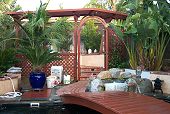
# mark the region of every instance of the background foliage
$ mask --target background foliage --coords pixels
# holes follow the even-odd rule
[[[15,38],[15,32],[14,28],[13,19],[8,15],[4,14],[4,12],[11,11],[16,11],[20,9],[20,6],[16,6],[15,4],[16,0],[1,0],[0,3],[0,71],[1,73],[6,72],[6,70],[15,65],[18,61],[17,57],[16,59],[16,55],[15,40],[18,38]]]
[[[62,18],[58,18],[54,24],[53,24],[51,28],[52,28],[52,32],[53,36],[52,44],[53,46],[58,48],[59,51],[65,50],[63,51],[69,51],[70,49],[71,44],[73,43],[72,39],[73,39],[72,35],[73,29],[73,23],[68,21],[68,18],[64,17],[60,17]]]
[[[88,20],[82,29],[81,36],[82,41],[84,44],[86,50],[90,49],[95,50],[96,48],[99,52],[100,47],[102,34],[100,30],[98,25],[94,24],[97,23],[93,20],[89,20],[89,22]]]
[[[117,6],[118,10],[125,12],[129,14],[125,22],[125,23],[122,24],[122,28],[124,29],[124,34],[121,34],[122,37],[119,38],[123,38],[129,57],[129,62],[132,68],[135,69],[140,65],[144,66],[146,70],[160,70],[162,66],[163,58],[167,44],[168,44],[169,40],[170,31],[169,26],[170,20],[169,16],[170,16],[169,4],[165,1],[161,1],[157,0],[157,4],[153,3],[153,0],[125,0],[121,0]],[[118,34],[120,33],[122,32],[118,32]]]
[[[109,54],[110,59],[109,60],[109,68],[129,68],[129,65],[127,56],[125,52],[126,51],[124,51],[122,50],[123,46],[122,42],[121,41],[121,40],[116,41],[114,37],[112,37],[112,47],[113,45],[111,52]],[[121,52],[123,51],[123,53]]]

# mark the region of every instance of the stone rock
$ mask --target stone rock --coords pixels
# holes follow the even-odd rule
[[[108,71],[102,71],[96,76],[101,79],[105,79],[112,78],[111,73]]]
[[[120,72],[120,76],[123,78],[128,78],[132,77],[132,74],[129,72]]]
[[[109,70],[110,74],[111,73],[112,78],[118,78],[119,75],[120,77],[120,71],[121,73],[122,69],[116,68],[112,68],[110,69]]]
[[[85,91],[88,92],[93,92],[104,91],[104,86],[101,79],[99,78],[95,78],[91,80],[90,80],[88,84],[88,86],[87,86]]]
[[[139,87],[140,93],[143,93],[141,94],[146,93],[152,93],[153,91],[153,86],[151,80],[143,78],[139,79],[141,78],[138,79],[138,77],[136,80]]]
[[[137,94],[138,90],[137,85],[138,87],[136,80],[134,78],[130,78],[126,80],[127,86],[128,84],[127,91],[130,92],[136,92]]]

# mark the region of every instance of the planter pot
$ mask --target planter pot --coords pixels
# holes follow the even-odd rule
[[[33,90],[42,90],[44,86],[46,81],[46,77],[44,72],[31,72],[30,75],[29,79],[30,83],[31,86]]]
[[[13,73],[6,75],[9,76],[12,80],[12,82],[11,81],[9,78],[1,77],[0,80],[0,95],[3,95],[8,92],[13,92],[14,90],[13,91],[13,87],[12,83],[13,82],[15,89],[15,90],[19,90],[19,81],[21,78],[21,74],[11,74]]]

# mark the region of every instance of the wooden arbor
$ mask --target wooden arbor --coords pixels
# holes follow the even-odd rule
[[[109,23],[112,19],[126,19],[127,15],[112,11],[108,10],[99,9],[93,8],[83,8],[81,9],[69,9],[53,10],[49,10],[47,11],[49,16],[52,17],[69,17],[73,16],[74,18],[75,25],[76,25],[74,29],[74,52],[72,55],[76,56],[74,57],[74,61],[71,63],[74,63],[74,65],[70,64],[71,65],[70,67],[73,66],[74,71],[71,72],[72,76],[75,80],[79,79],[80,75],[80,35],[81,31],[80,29],[84,24],[87,20],[92,19],[98,20],[98,21],[102,23],[102,24],[105,28],[105,50],[106,54],[105,59],[105,69],[109,68],[108,67],[108,35],[107,24],[105,23]],[[19,20],[19,21],[25,18],[27,18],[23,16],[25,15],[23,14],[27,12],[8,12],[5,14],[11,15],[14,19],[15,20]],[[18,33],[19,29],[18,25],[17,24],[15,25],[16,29],[16,36],[19,37]],[[78,23],[78,20],[80,16],[84,16],[84,17],[81,21],[80,19],[80,23]],[[68,67],[70,66],[66,66]]]
[[[81,29],[85,23],[89,20],[93,19],[98,21],[99,22],[103,25],[105,30],[104,33],[104,51],[105,53],[104,66],[105,69],[108,69],[108,28],[107,24],[104,19],[100,18],[102,17],[94,16],[88,16],[84,18],[80,21],[80,22],[79,26],[77,30],[78,42],[78,77],[80,81],[81,74],[80,59],[80,52],[81,54],[80,49],[81,45],[80,47],[81,37]]]

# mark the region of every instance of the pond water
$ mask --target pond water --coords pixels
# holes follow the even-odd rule
[[[0,114],[89,114],[87,113],[92,114],[100,114],[100,113],[96,111],[82,106],[75,105],[71,105],[55,106],[45,106],[37,108],[31,108],[27,106],[24,106],[20,105],[22,106],[16,105],[18,106],[6,107],[1,107],[0,112]]]

